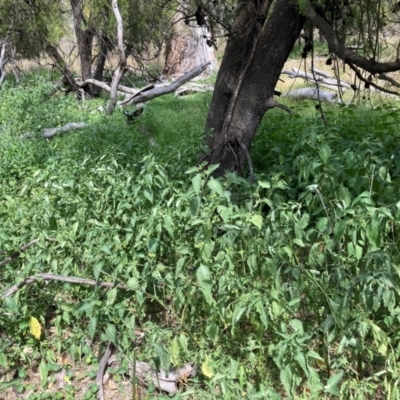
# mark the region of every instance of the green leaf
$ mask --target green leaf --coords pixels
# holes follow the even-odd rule
[[[346,230],[347,224],[348,224],[348,220],[342,220],[335,224],[334,229],[334,243],[337,244],[343,236]]]
[[[338,396],[340,393],[339,389],[337,386],[344,374],[344,373],[342,370],[331,377],[330,378],[327,383],[327,384],[324,389],[326,390],[324,391],[333,395]]]
[[[109,246],[105,245],[103,245],[100,249],[100,250],[109,255],[111,255],[111,252]]]
[[[262,227],[263,219],[261,215],[257,214],[256,214],[252,216],[251,220],[252,224],[259,228],[260,230]]]
[[[322,144],[319,150],[319,154],[324,164],[326,164],[331,156],[332,155],[332,151],[329,145],[324,143],[325,144]]]
[[[109,324],[106,329],[105,334],[109,341],[116,345],[118,344],[117,339],[116,329],[115,325],[111,324]]]
[[[205,298],[206,302],[210,305],[214,304],[216,302],[215,301],[212,296],[212,279],[211,274],[209,270],[206,266],[202,265],[197,269],[196,273],[197,279],[200,285],[201,290]]]
[[[258,185],[262,188],[266,188],[267,189],[271,188],[271,183],[267,181],[258,181]]]
[[[268,318],[261,300],[258,300],[256,304],[256,309],[260,317],[260,319],[266,329],[268,328]]]
[[[202,182],[202,178],[201,174],[197,173],[192,179],[192,185],[195,193],[198,197],[200,194]]]
[[[155,343],[154,346],[156,350],[156,352],[160,360],[162,367],[167,371],[169,371],[171,362],[171,356],[169,352],[167,351],[163,345],[159,343]]]
[[[172,362],[174,366],[176,366],[180,364],[180,346],[179,341],[177,337],[175,337],[172,341],[170,346],[171,362]]]
[[[211,190],[212,191],[220,195],[221,196],[225,196],[224,190],[221,184],[218,179],[211,178],[207,184],[208,186]]]
[[[41,386],[43,387],[46,385],[49,371],[47,367],[47,363],[42,359],[39,366],[39,370],[41,382]]]
[[[380,239],[380,231],[378,223],[374,221],[373,221],[367,225],[366,230],[366,235],[369,241],[374,248],[380,247],[381,240]]]
[[[117,292],[117,288],[115,287],[109,290],[108,289],[107,296],[107,301],[106,303],[107,307],[112,306],[114,303],[116,298]]]
[[[294,319],[290,321],[290,324],[294,331],[296,331],[299,335],[303,335],[304,333],[303,325],[301,321],[298,319]]]
[[[345,186],[341,185],[340,184],[338,191],[337,197],[339,201],[341,201],[346,205],[344,206],[348,207],[351,205],[352,197],[350,191]]]

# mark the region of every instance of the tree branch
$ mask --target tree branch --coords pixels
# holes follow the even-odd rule
[[[22,281],[12,286],[6,290],[1,294],[2,299],[12,295],[20,289],[28,284],[29,284],[41,279],[47,281],[57,281],[78,284],[82,284],[94,286],[98,286],[107,288],[111,288],[115,287],[120,288],[126,290],[130,290],[129,286],[122,284],[116,284],[109,282],[101,282],[90,279],[57,275],[50,273],[38,273],[40,274],[33,275],[26,278]]]
[[[104,376],[105,371],[110,358],[115,347],[112,343],[109,343],[103,356],[101,360],[96,378],[97,384],[99,388],[96,399],[100,400],[104,400],[103,375]]]
[[[197,66],[173,82],[169,85],[165,86],[156,86],[152,89],[144,91],[146,92],[141,91],[141,92],[136,94],[129,98],[118,103],[118,105],[125,105],[143,103],[158,97],[172,92],[185,83],[189,81],[204,71],[210,63],[205,63]]]
[[[383,92],[394,95],[399,96],[400,94],[399,92],[388,89],[383,88],[385,87],[380,86],[369,80],[365,78],[355,66],[350,62],[348,62],[349,67],[353,70],[358,78],[365,83],[369,84],[370,85]]]
[[[330,24],[323,19],[314,9],[309,1],[307,1],[303,12],[306,17],[310,19],[314,26],[318,28],[328,42],[329,48],[332,52],[336,54],[339,58],[348,63],[352,63],[357,66],[373,74],[380,73],[391,72],[400,70],[400,60],[389,62],[378,62],[373,59],[367,59],[349,48],[346,48],[340,41],[337,35]]]
[[[21,247],[18,251],[14,252],[11,256],[0,262],[0,267],[7,264],[11,262],[20,256],[22,252],[26,251],[28,248],[38,243],[39,241],[39,239],[35,239]]]

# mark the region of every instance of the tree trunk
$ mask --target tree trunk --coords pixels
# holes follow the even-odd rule
[[[74,19],[74,26],[80,60],[81,68],[82,80],[91,79],[92,49],[94,34],[93,29],[89,26],[87,21],[84,15],[83,10],[82,0],[70,0],[71,5]],[[90,85],[86,88],[88,94],[92,94]]]
[[[297,39],[304,24],[305,19],[300,13],[296,4],[293,0],[278,0],[275,5],[270,17],[266,20],[271,1],[267,0],[262,1],[252,0],[240,0],[236,10],[236,18],[217,78],[215,88],[206,123],[206,132],[211,132],[213,136],[206,141],[210,150],[210,154],[201,156],[199,160],[205,160],[210,164],[219,164],[219,168],[215,171],[214,176],[220,176],[229,171],[242,171],[246,162],[251,166],[251,160],[248,152],[256,131],[261,119],[267,110],[278,105],[273,98],[274,90],[282,69]]]
[[[96,80],[101,81],[103,80],[104,68],[108,53],[111,46],[111,43],[107,36],[103,34],[100,38],[99,53],[97,57],[96,67],[93,78]],[[92,86],[92,93],[94,97],[98,97],[100,94],[101,88],[97,86]]]
[[[206,63],[210,63],[204,73],[209,73],[218,69],[217,61],[214,52],[214,48],[207,45],[207,28],[204,26],[190,26],[186,25],[183,19],[183,14],[177,13],[174,19],[174,31],[170,36],[166,45],[166,50],[165,65],[163,74],[167,75],[178,74],[185,74],[196,66]]]

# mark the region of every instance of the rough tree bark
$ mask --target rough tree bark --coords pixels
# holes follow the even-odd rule
[[[85,80],[91,78],[92,51],[92,47],[94,35],[94,30],[89,26],[87,21],[84,15],[83,9],[82,0],[71,0],[70,3],[71,4],[74,21],[74,26],[80,60],[81,68],[82,79]],[[86,87],[87,93],[91,95],[91,86]]]
[[[268,0],[259,1],[255,0],[240,0],[236,9],[235,21],[232,30],[218,75],[207,119],[205,130],[212,133],[211,137],[206,140],[210,153],[206,155],[201,155],[199,161],[205,161],[209,164],[220,164],[214,175],[220,176],[229,171],[241,171],[247,162],[251,168],[249,149],[260,121],[267,110],[280,105],[273,98],[274,90],[282,69],[296,41],[305,22],[305,18],[299,12],[296,1],[290,0],[277,0],[270,16],[266,19],[272,2]]]

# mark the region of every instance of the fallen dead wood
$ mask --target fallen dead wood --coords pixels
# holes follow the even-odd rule
[[[332,103],[338,101],[338,94],[325,91],[321,90],[317,88],[303,88],[294,90],[287,93],[286,96],[299,100],[304,99],[319,100],[328,102]]]
[[[213,91],[214,90],[214,86],[210,84],[204,84],[190,83],[187,85],[183,85],[176,90],[175,93],[175,97],[180,97],[195,93],[200,93]]]
[[[109,343],[103,356],[100,362],[99,368],[97,373],[96,380],[99,390],[97,394],[97,399],[100,400],[104,400],[104,395],[103,380],[104,374],[108,364],[110,358],[115,347],[112,343]]]
[[[21,247],[21,248],[12,254],[11,256],[0,262],[0,267],[7,264],[11,262],[20,256],[22,252],[23,252],[29,248],[30,247],[38,243],[39,241],[39,239],[35,239]]]
[[[7,264],[11,262],[20,256],[21,254],[22,253],[32,246],[35,245],[39,242],[39,238],[37,238],[22,246],[20,249],[16,251],[9,257],[0,262],[0,267]],[[53,242],[57,242],[57,239],[53,238],[47,238],[47,240]]]
[[[51,128],[46,128],[41,131],[42,136],[47,139],[49,139],[55,136],[66,132],[72,130],[81,129],[88,126],[88,124],[82,122],[74,123],[76,122],[71,122],[61,127]],[[30,138],[36,136],[33,132],[28,132],[21,135],[19,139],[23,139]]]
[[[144,103],[157,97],[174,92],[178,88],[191,80],[195,77],[201,74],[207,67],[210,63],[205,63],[197,66],[187,73],[174,81],[168,85],[157,85],[153,88],[149,90],[143,90],[127,99],[116,103],[120,106],[133,104]]]
[[[78,284],[82,284],[94,286],[98,286],[108,288],[112,288],[117,287],[126,290],[130,290],[130,287],[124,284],[116,284],[109,282],[96,281],[96,280],[67,276],[57,275],[50,273],[38,273],[40,274],[33,275],[26,278],[22,281],[12,286],[3,292],[0,297],[4,298],[9,297],[23,287],[34,282],[39,281],[55,281],[71,283]]]
[[[339,88],[343,90],[351,88],[350,84],[344,81],[337,79],[322,71],[315,68],[311,69],[311,74],[293,68],[290,70],[283,70],[282,73],[288,75],[291,79],[300,78],[304,79],[307,81],[313,83],[317,83],[321,85],[327,86],[332,89],[339,90]]]

